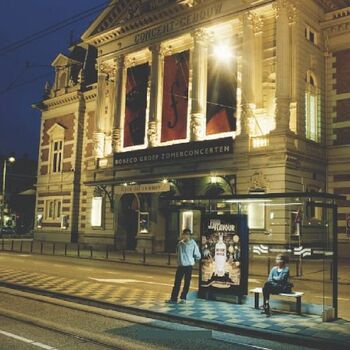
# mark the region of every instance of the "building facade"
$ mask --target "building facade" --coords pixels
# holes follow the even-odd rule
[[[35,239],[83,243],[142,251],[173,251],[181,228],[190,227],[198,234],[201,220],[200,211],[184,203],[180,209],[169,204],[173,196],[216,196],[234,194],[319,191],[345,195],[350,199],[350,100],[350,1],[342,0],[274,0],[214,0],[142,0],[138,1],[114,0],[108,5],[82,36],[82,43],[71,48],[69,55],[59,54],[52,65],[55,69],[55,80],[52,86],[46,86],[44,99],[34,106],[42,111],[37,191]],[[289,243],[292,225],[290,215],[284,210],[272,213],[267,208],[248,203],[245,209],[249,216],[250,242],[282,245]],[[350,243],[346,231],[346,220],[350,212],[350,202],[346,201],[338,207],[339,254],[349,256]],[[305,222],[317,219],[317,212],[308,213],[305,209],[302,214]]]

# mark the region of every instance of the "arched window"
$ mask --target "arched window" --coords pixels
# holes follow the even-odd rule
[[[319,102],[320,100],[319,91],[315,77],[311,72],[307,72],[306,78],[305,91],[305,130],[306,138],[319,143],[320,137],[320,119]]]

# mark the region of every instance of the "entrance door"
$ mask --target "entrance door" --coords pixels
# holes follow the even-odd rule
[[[139,211],[138,199],[135,194],[126,194],[121,197],[121,209],[119,212],[119,228],[120,232],[124,234],[125,240],[125,248],[129,250],[135,250],[137,241],[136,240],[137,233],[138,229],[138,209]]]

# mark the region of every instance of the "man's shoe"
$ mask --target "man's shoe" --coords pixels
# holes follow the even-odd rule
[[[179,303],[180,304],[186,304],[186,299],[181,299]]]
[[[177,301],[176,300],[168,299],[170,300],[166,300],[165,303],[170,304],[177,304]]]

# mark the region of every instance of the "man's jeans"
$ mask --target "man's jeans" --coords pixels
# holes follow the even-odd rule
[[[176,301],[177,301],[180,288],[182,280],[184,276],[184,285],[180,298],[186,300],[187,294],[189,290],[191,280],[192,270],[192,266],[178,266],[175,277],[174,285],[171,296],[171,300]]]

